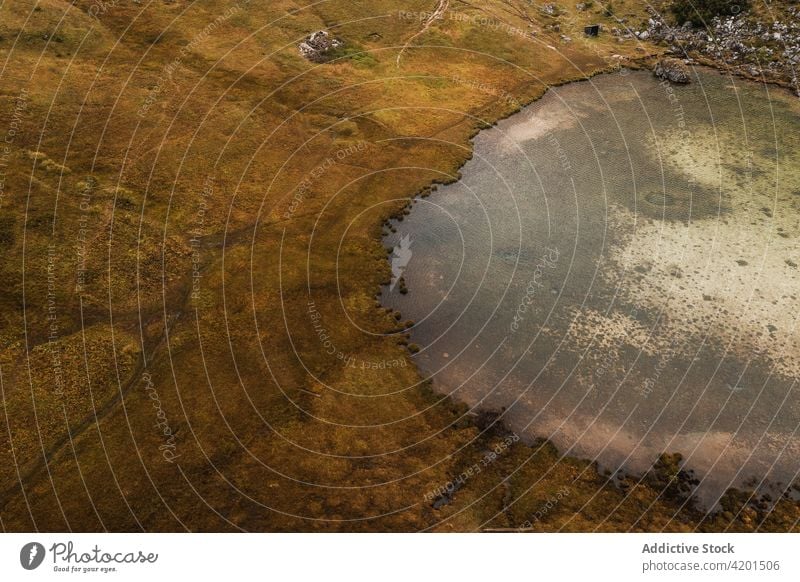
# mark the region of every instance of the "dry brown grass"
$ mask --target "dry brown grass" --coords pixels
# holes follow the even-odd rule
[[[430,182],[451,180],[470,153],[470,140],[483,120],[490,123],[515,109],[502,93],[527,104],[553,85],[608,69],[612,54],[641,57],[635,45],[580,39],[581,21],[560,20],[575,42],[565,45],[543,28],[550,20],[518,1],[452,2],[448,10],[465,18],[445,18],[416,39],[396,67],[397,50],[420,26],[419,20],[398,18],[397,11],[431,10],[435,2],[327,2],[305,7],[290,1],[244,4],[199,42],[198,33],[235,3],[112,4],[94,19],[91,1],[18,1],[3,4],[0,31],[4,68],[0,77],[3,131],[23,87],[29,96],[20,131],[13,142],[1,210],[5,218],[2,269],[2,382],[4,413],[0,422],[0,517],[5,530],[473,530],[484,526],[517,527],[532,517],[553,492],[567,486],[571,494],[534,525],[537,529],[695,529],[699,516],[642,485],[626,496],[578,459],[563,458],[550,446],[517,446],[467,484],[449,506],[434,511],[423,496],[480,459],[492,436],[480,432],[461,407],[434,394],[418,375],[398,337],[384,335],[396,321],[376,305],[375,295],[390,273],[380,239],[381,224]],[[407,364],[389,372],[346,367],[325,353],[308,315],[309,289],[338,350],[359,360],[397,360]],[[318,66],[300,58],[295,45],[306,33],[326,27],[348,42],[337,60]],[[164,462],[147,372],[175,439],[176,463]],[[327,157],[366,142],[312,183],[296,209],[287,217],[295,190]],[[87,237],[85,289],[77,293],[75,243],[84,223]],[[539,29],[535,41],[474,21],[491,13],[513,27]],[[57,342],[49,345],[47,247],[56,248],[51,277]],[[197,229],[201,275],[199,293],[192,298],[192,235]],[[453,80],[454,75],[498,88],[494,95]],[[61,357],[63,388],[57,390],[52,354]],[[89,177],[95,180],[87,207],[79,205]],[[161,87],[151,106],[139,115],[154,87]],[[27,151],[41,152],[53,163],[32,160]],[[170,76],[164,70],[178,58],[180,67]]]

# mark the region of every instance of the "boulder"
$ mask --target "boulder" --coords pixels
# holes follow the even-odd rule
[[[682,84],[686,84],[690,82],[691,78],[691,74],[689,68],[682,60],[675,58],[664,58],[655,65],[653,72],[656,77],[667,80],[673,83]]]
[[[301,55],[310,60],[315,62],[319,62],[325,60],[326,55],[333,49],[343,45],[342,41],[332,36],[324,30],[320,30],[306,37],[298,46]]]
[[[540,7],[539,10],[541,13],[547,16],[559,16],[560,10],[556,5],[552,3],[548,3]]]

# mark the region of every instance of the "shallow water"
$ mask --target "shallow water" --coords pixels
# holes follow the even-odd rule
[[[415,360],[439,389],[470,404],[506,410],[504,417],[511,429],[528,437],[550,437],[565,453],[596,459],[610,470],[645,471],[662,451],[682,453],[701,481],[697,494],[708,505],[730,486],[771,486],[782,491],[800,472],[800,402],[795,381],[800,371],[800,270],[800,103],[788,93],[697,69],[695,82],[685,87],[662,85],[647,72],[609,75],[551,90],[544,98],[475,138],[475,157],[462,168],[462,179],[419,201],[387,240],[392,246],[411,236],[394,268],[402,272],[410,292],[403,296],[396,285],[383,291],[384,302],[416,322],[411,339],[422,348]]]

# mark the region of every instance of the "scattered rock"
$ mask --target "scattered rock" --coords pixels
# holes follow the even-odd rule
[[[342,41],[332,36],[326,31],[321,30],[311,34],[302,42],[297,46],[302,56],[313,62],[323,62],[330,51],[343,45]]]
[[[697,54],[721,64],[735,73],[751,77],[763,77],[768,80],[777,80],[790,83],[800,93],[796,83],[796,65],[800,60],[800,7],[786,6],[783,11],[768,19],[747,13],[713,18],[703,27],[693,27],[689,21],[681,26],[672,26],[654,9],[649,9],[650,15],[645,31],[649,34],[649,40],[666,47],[675,55]]]
[[[546,4],[539,9],[544,14],[550,16],[554,16],[558,14],[558,7],[551,3],[550,4]]]
[[[682,60],[675,58],[664,58],[657,63],[653,70],[654,75],[659,78],[664,79],[677,84],[685,84],[689,83],[691,79],[689,69]]]

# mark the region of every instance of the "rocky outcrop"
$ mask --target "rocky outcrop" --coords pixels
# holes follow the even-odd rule
[[[783,2],[772,7],[777,10],[768,21],[748,13],[712,19],[706,27],[693,27],[690,23],[671,25],[653,9],[649,9],[650,17],[638,30],[614,28],[611,32],[622,39],[633,37],[666,46],[672,54],[691,57],[723,66],[734,73],[780,83],[792,87],[800,96],[800,87],[796,73],[800,60],[800,6],[794,6],[790,3]]]
[[[682,84],[688,84],[691,78],[689,67],[681,60],[676,58],[664,58],[657,62],[653,70],[654,75],[659,78],[667,80],[673,83]]]
[[[314,62],[321,62],[325,61],[331,51],[344,43],[332,36],[326,31],[320,30],[306,37],[304,41],[299,44],[298,48],[302,56]]]

